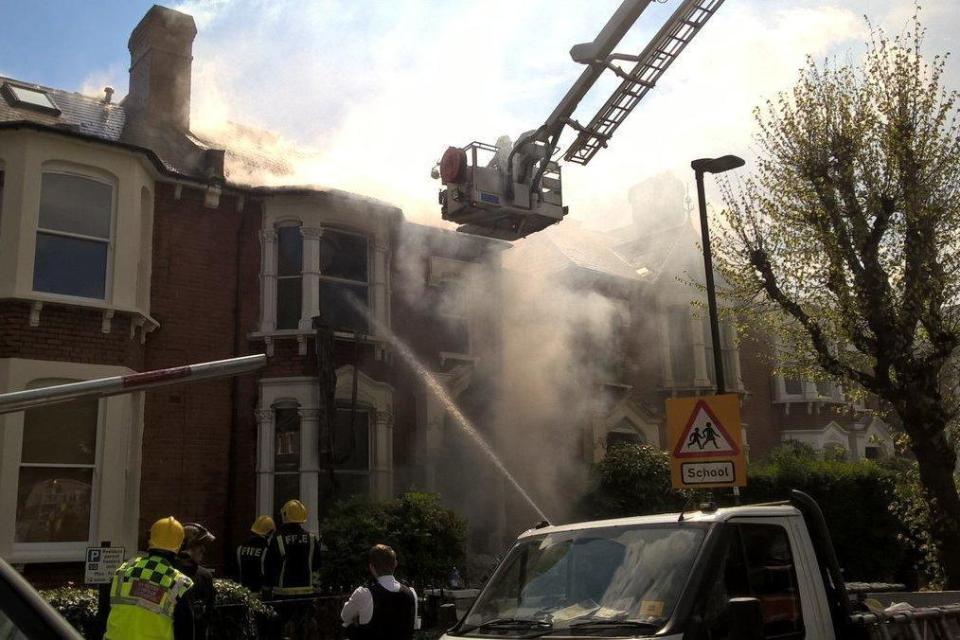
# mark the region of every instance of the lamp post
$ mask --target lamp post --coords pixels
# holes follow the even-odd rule
[[[732,155],[726,155],[719,158],[703,158],[691,161],[691,167],[695,172],[698,194],[698,199],[706,284],[711,334],[714,352],[714,360],[716,391],[718,395],[725,393],[722,358],[722,352],[713,268],[704,187],[704,173],[718,174],[744,166],[745,162],[742,158]]]

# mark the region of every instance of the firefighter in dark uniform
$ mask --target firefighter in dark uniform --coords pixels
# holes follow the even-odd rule
[[[417,620],[417,597],[413,589],[400,583],[393,575],[397,565],[396,554],[390,546],[379,544],[370,549],[368,567],[373,579],[368,585],[357,588],[342,609],[341,616],[349,638],[356,640],[412,640]]]
[[[184,527],[184,541],[175,562],[177,568],[193,580],[194,586],[187,598],[193,609],[196,622],[195,640],[206,640],[214,611],[215,601],[215,591],[212,572],[201,565],[207,546],[215,540],[215,536],[199,523],[186,523]]]
[[[276,528],[274,521],[270,516],[262,515],[257,518],[251,527],[251,536],[237,548],[237,562],[239,582],[253,593],[259,593],[264,586],[264,564],[267,547]]]
[[[320,566],[320,544],[318,536],[307,531],[303,526],[307,519],[306,507],[298,500],[289,500],[281,509],[282,523],[270,541],[267,549],[265,561],[265,581],[275,598],[303,598],[315,595],[318,584],[317,572]]]
[[[184,527],[172,516],[156,521],[151,527],[147,553],[123,564],[116,572],[111,588],[105,636],[106,640],[194,640],[194,615],[187,596],[193,588],[192,580],[174,567],[174,559],[184,537]]]

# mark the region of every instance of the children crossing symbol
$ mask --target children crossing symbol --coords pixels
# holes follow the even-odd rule
[[[710,457],[739,454],[740,450],[735,440],[715,414],[708,403],[700,399],[695,405],[676,445],[672,455],[677,458]]]

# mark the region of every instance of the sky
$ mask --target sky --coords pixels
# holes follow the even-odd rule
[[[473,140],[493,143],[501,134],[516,136],[541,124],[582,69],[568,57],[571,45],[592,40],[621,0],[173,0],[167,5],[195,15],[199,31],[194,47],[192,124],[198,131],[215,131],[228,120],[270,130],[311,152],[292,182],[306,182],[350,190],[398,204],[410,219],[439,225],[438,182],[430,179],[430,169],[448,145],[461,146]],[[631,220],[627,192],[634,184],[669,171],[691,184],[690,159],[733,153],[752,159],[753,107],[793,85],[806,56],[856,61],[869,32],[864,16],[891,32],[903,31],[914,9],[913,0],[729,0],[619,129],[610,144],[587,167],[568,165],[564,171],[564,197],[572,216],[600,229],[615,229]],[[116,88],[118,98],[126,93],[129,56],[125,45],[132,29],[152,3],[139,0],[2,0],[0,16],[5,26],[0,45],[0,75],[98,95],[107,84]],[[954,0],[923,0],[923,18],[928,27],[927,52],[940,53],[950,49],[950,34],[960,27],[960,4]],[[617,50],[636,54],[680,0],[657,1],[648,8]],[[610,73],[583,102],[575,117],[586,123],[617,82]],[[960,72],[955,61],[948,66],[948,84],[960,89]]]

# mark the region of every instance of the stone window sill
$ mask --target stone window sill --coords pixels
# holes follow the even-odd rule
[[[141,328],[140,339],[142,344],[145,340],[146,335],[160,327],[159,323],[153,317],[139,309],[117,306],[104,301],[87,299],[69,296],[60,296],[53,294],[33,293],[29,296],[11,296],[3,299],[25,302],[31,304],[29,323],[30,327],[39,327],[42,323],[43,309],[51,306],[69,307],[96,310],[102,313],[101,332],[108,335],[113,330],[112,321],[117,315],[127,315],[131,316],[130,339],[135,337],[137,328]]]

